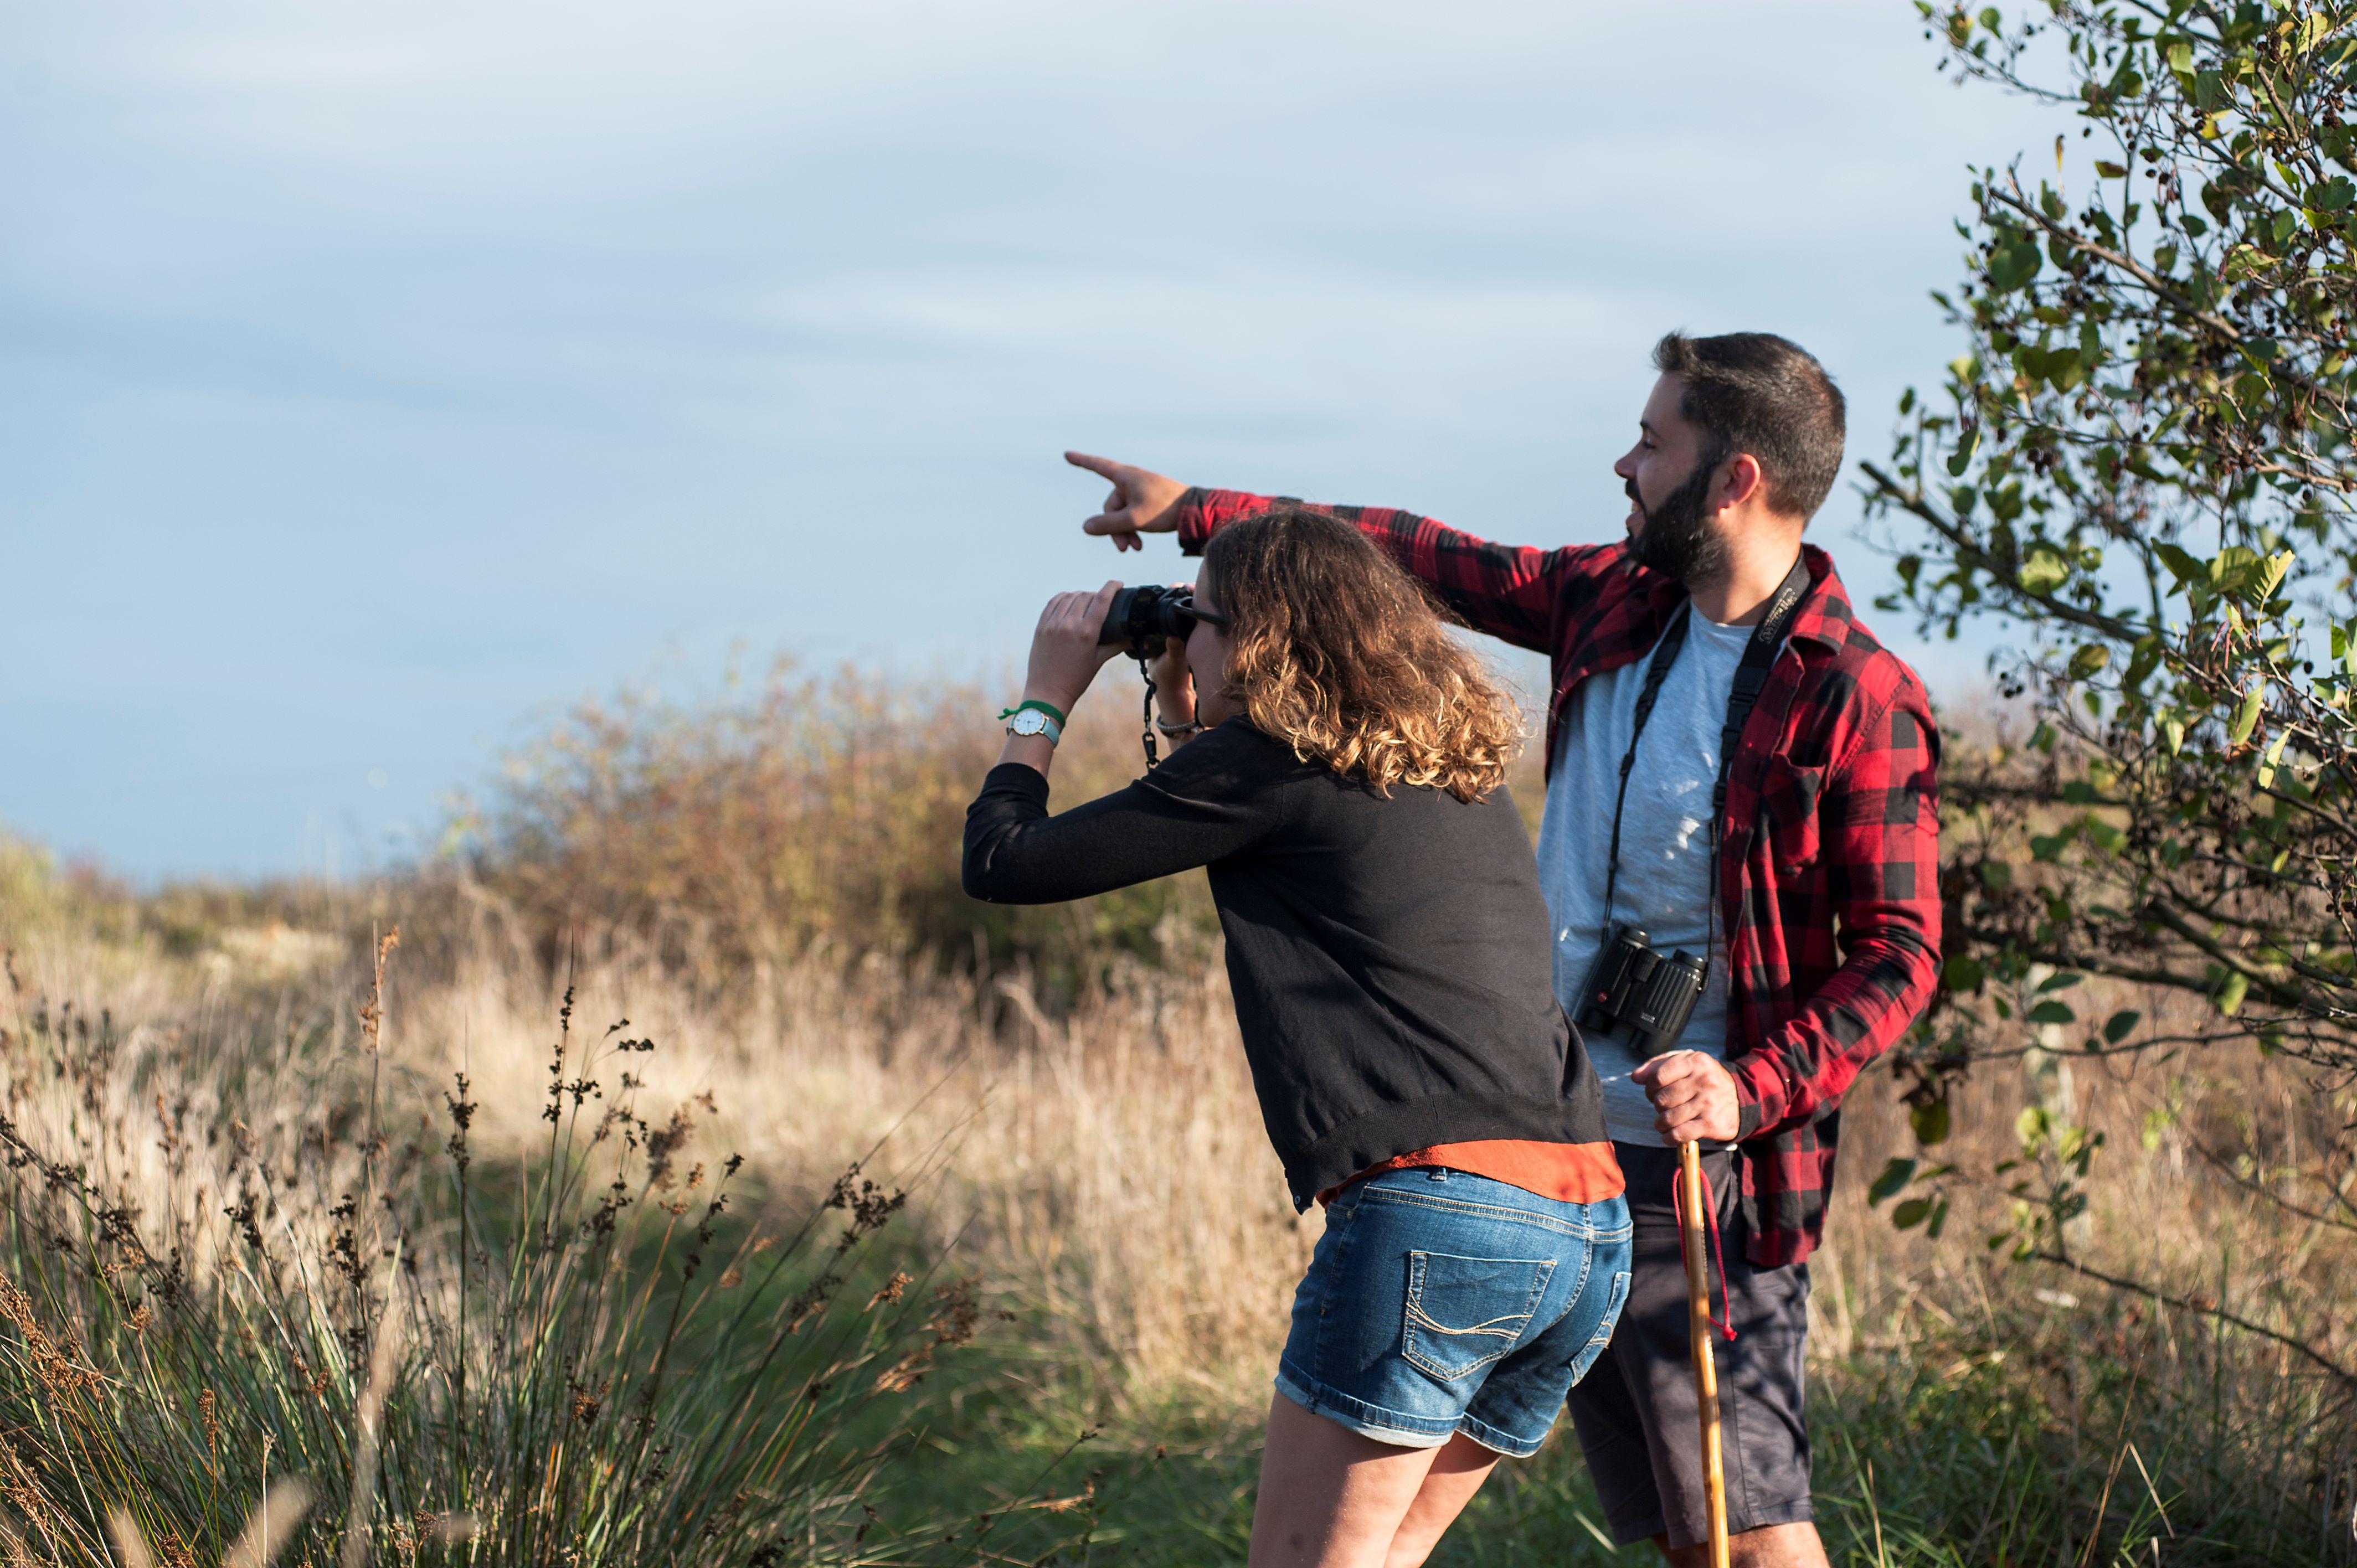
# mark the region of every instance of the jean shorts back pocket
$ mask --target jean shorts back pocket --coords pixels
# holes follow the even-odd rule
[[[1613,1274],[1606,1309],[1594,1334],[1574,1359],[1571,1369],[1571,1381],[1575,1386],[1583,1379],[1610,1341],[1631,1285],[1631,1273],[1624,1271]]]
[[[1481,1259],[1411,1250],[1404,1327],[1404,1358],[1425,1372],[1445,1381],[1461,1378],[1500,1359],[1513,1348],[1528,1326],[1555,1268],[1555,1260]]]

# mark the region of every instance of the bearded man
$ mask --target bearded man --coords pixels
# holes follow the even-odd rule
[[[1624,542],[1541,549],[1499,546],[1398,510],[1338,507],[1470,627],[1551,657],[1546,805],[1537,854],[1552,921],[1556,995],[1586,1029],[1636,1224],[1631,1286],[1609,1353],[1571,1393],[1568,1407],[1617,1540],[1652,1540],[1674,1564],[1706,1563],[1708,1538],[1680,1237],[1672,1193],[1680,1144],[1697,1141],[1725,1254],[1718,1276],[1731,1336],[1717,1348],[1732,1561],[1755,1567],[1826,1563],[1813,1520],[1803,1386],[1810,1254],[1821,1240],[1844,1094],[1866,1064],[1900,1037],[1932,994],[1938,968],[1936,731],[1921,680],[1859,622],[1829,556],[1802,536],[1839,475],[1845,433],[1844,398],[1816,360],[1785,338],[1754,332],[1693,338],[1674,332],[1660,341],[1637,444],[1613,466],[1631,500]],[[1597,1023],[1587,983],[1617,931],[1634,929],[1659,955],[1706,954],[1708,972],[1673,1049]],[[1225,524],[1280,503],[1254,494],[1195,488],[1120,462],[1067,453],[1114,488],[1085,530],[1139,549],[1141,533],[1175,531],[1189,554]],[[1164,726],[1179,732],[1194,719],[1187,692],[1162,694]]]

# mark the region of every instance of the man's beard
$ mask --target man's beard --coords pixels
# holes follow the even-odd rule
[[[1656,508],[1646,508],[1632,478],[1625,487],[1631,499],[1636,503],[1645,521],[1631,543],[1631,554],[1638,564],[1694,586],[1710,581],[1726,569],[1729,553],[1727,543],[1704,505],[1718,464],[1717,455],[1705,453],[1690,476]]]

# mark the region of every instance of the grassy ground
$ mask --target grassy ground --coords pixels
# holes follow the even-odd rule
[[[2212,1414],[2153,1397],[2131,1363],[2092,1355],[2077,1370],[2091,1385],[2085,1414],[2103,1419],[2077,1429],[2037,1393],[2038,1370],[2010,1364],[2033,1326],[2015,1324],[2000,1334],[1960,1337],[1939,1347],[1957,1353],[1962,1366],[1926,1368],[1911,1358],[1866,1358],[1824,1377],[1813,1410],[1819,1522],[1830,1557],[1845,1568],[1963,1568],[1968,1564],[2128,1564],[2312,1565],[2350,1561],[2345,1509],[2307,1507],[2263,1465],[2227,1451]],[[1083,1552],[1066,1547],[1058,1561],[1178,1568],[1243,1561],[1258,1467],[1259,1410],[1239,1408],[1223,1420],[1178,1409],[1093,1428],[1083,1424],[1071,1393],[1003,1370],[949,1403],[892,1472],[877,1503],[888,1520],[995,1516],[995,1542],[1025,1562],[1069,1535],[1068,1515],[998,1514],[1011,1496],[1083,1497],[1094,1526]],[[1567,1424],[1531,1461],[1503,1463],[1431,1559],[1434,1568],[1514,1568],[1659,1561],[1647,1544],[1616,1548]]]

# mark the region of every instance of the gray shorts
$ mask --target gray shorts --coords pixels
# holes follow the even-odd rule
[[[1614,1539],[1628,1544],[1665,1533],[1672,1548],[1708,1540],[1682,1245],[1670,1186],[1679,1162],[1675,1150],[1616,1143],[1633,1226],[1631,1292],[1608,1349],[1566,1401]],[[1703,1158],[1720,1227],[1735,1339],[1715,1341],[1729,1532],[1813,1519],[1803,1379],[1809,1281],[1805,1263],[1756,1270],[1745,1261],[1733,1150],[1718,1150]],[[1713,1257],[1713,1310],[1719,1313],[1718,1267]]]

